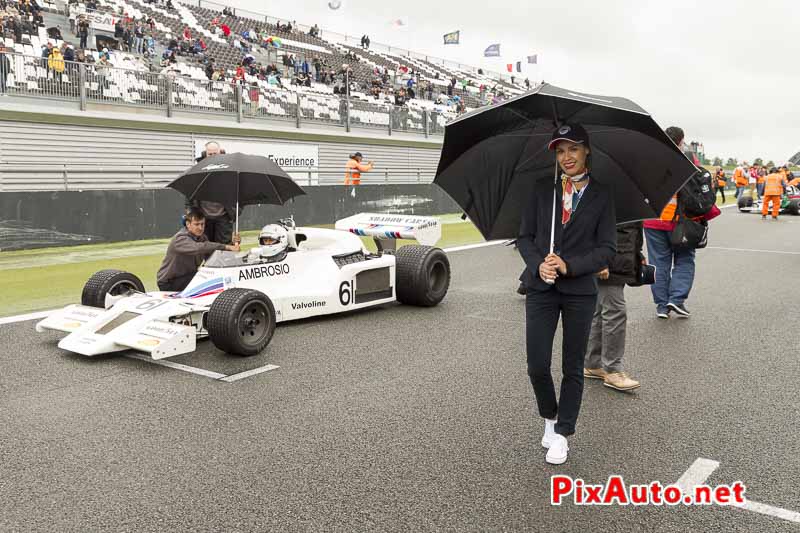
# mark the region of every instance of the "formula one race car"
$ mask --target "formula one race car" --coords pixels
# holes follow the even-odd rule
[[[435,306],[445,297],[450,283],[450,263],[444,251],[433,246],[442,235],[439,219],[429,217],[381,214],[360,214],[336,222],[335,229],[296,227],[291,219],[282,220],[279,228],[286,239],[285,250],[276,256],[260,256],[259,248],[241,253],[216,251],[200,268],[185,290],[178,293],[146,292],[140,279],[132,273],[116,270],[102,270],[93,275],[84,286],[80,305],[71,305],[50,315],[36,325],[36,331],[55,330],[69,333],[57,344],[60,348],[89,356],[131,349],[148,353],[155,360],[195,351],[196,339],[208,336],[218,349],[237,355],[254,355],[264,349],[271,340],[277,322],[293,320],[375,306],[395,301],[416,306]],[[379,252],[371,254],[358,236],[373,236]],[[417,240],[421,245],[408,245],[395,249],[398,238]]]
[[[795,215],[800,215],[800,190],[796,187],[792,186],[788,186],[781,198],[780,212]],[[751,212],[761,213],[762,209],[762,200],[759,198],[754,201],[750,190],[745,190],[737,201],[737,206],[740,212]]]

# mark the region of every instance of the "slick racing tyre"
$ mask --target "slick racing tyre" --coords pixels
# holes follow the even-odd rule
[[[145,292],[144,286],[140,279],[135,275],[131,273],[123,271],[111,269],[99,271],[92,275],[84,286],[82,293],[81,300],[82,305],[101,308],[105,308],[105,300],[106,294],[110,294],[114,296],[125,294],[131,291]]]
[[[787,213],[797,216],[800,215],[800,199],[791,199],[786,208]]]
[[[448,290],[451,276],[449,260],[444,251],[439,248],[419,245],[409,245],[399,248],[396,252],[396,296],[398,301],[405,304],[428,307],[437,305],[445,296]]]
[[[262,351],[270,341],[274,333],[276,325],[276,317],[274,307],[269,297],[259,291],[241,288],[233,288],[220,293],[211,306],[207,315],[206,326],[213,344],[219,349],[231,354],[243,356],[252,356]]]
[[[742,212],[747,212],[746,208],[749,208],[753,206],[753,200],[751,197],[742,195],[738,200],[737,205],[738,209]]]

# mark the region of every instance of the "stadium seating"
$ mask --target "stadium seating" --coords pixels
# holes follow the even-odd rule
[[[511,95],[523,92],[522,86],[476,73],[478,69],[460,69],[434,62],[423,56],[385,47],[369,49],[354,46],[342,36],[312,36],[296,27],[290,33],[266,21],[243,17],[226,16],[205,7],[178,3],[169,11],[157,3],[147,3],[142,0],[100,0],[100,10],[129,16],[137,20],[151,18],[155,21],[153,35],[162,47],[181,37],[186,26],[194,37],[202,36],[207,46],[205,56],[215,58],[214,67],[223,69],[227,81],[210,81],[199,56],[185,55],[166,68],[155,67],[145,57],[113,50],[110,57],[111,68],[101,68],[98,51],[90,51],[96,62],[86,65],[85,81],[86,97],[90,100],[142,106],[166,106],[169,92],[174,109],[232,113],[238,110],[237,86],[230,81],[245,52],[237,46],[243,32],[253,30],[281,38],[281,47],[262,48],[259,43],[250,43],[257,64],[275,64],[284,75],[283,57],[292,53],[299,62],[306,60],[311,66],[317,57],[337,74],[336,83],[343,89],[343,65],[350,66],[350,123],[359,126],[423,132],[426,128],[425,117],[429,116],[428,131],[440,134],[447,120],[456,116],[454,101],[446,97],[452,78],[458,80],[451,93],[463,101],[468,109],[485,103],[487,94],[480,91],[480,87]],[[340,125],[345,123],[347,110],[330,85],[312,82],[310,87],[293,85],[289,76],[272,83],[248,74],[241,90],[242,112],[248,116],[273,118],[309,120]],[[41,57],[41,47],[49,41],[58,47],[63,43],[49,38],[42,26],[35,35],[23,35],[21,46],[6,36],[6,44],[15,50],[8,82],[9,92],[76,99],[80,91],[78,65],[68,64],[63,73],[52,72]],[[393,93],[414,77],[416,96],[401,107],[395,107]],[[232,35],[227,39],[212,30],[214,17],[231,27]],[[419,82],[428,82],[433,86],[432,96],[441,104],[424,98]],[[375,83],[380,91],[378,95],[368,94]],[[386,72],[390,82],[379,80]]]

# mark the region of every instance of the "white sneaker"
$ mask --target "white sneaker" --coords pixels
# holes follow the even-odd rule
[[[562,435],[556,433],[550,441],[550,446],[546,455],[546,463],[559,465],[566,462],[569,448],[568,447],[567,439]]]
[[[545,419],[545,429],[543,437],[541,442],[543,447],[549,449],[553,438],[556,434],[554,428],[556,423],[556,419]]]

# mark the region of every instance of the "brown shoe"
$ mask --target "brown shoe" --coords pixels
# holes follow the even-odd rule
[[[637,381],[632,379],[624,372],[617,372],[615,373],[606,373],[604,380],[604,385],[619,391],[628,391],[640,387],[640,383]]]
[[[604,369],[600,368],[593,369],[589,368],[584,368],[584,377],[592,379],[605,379],[608,373]]]

